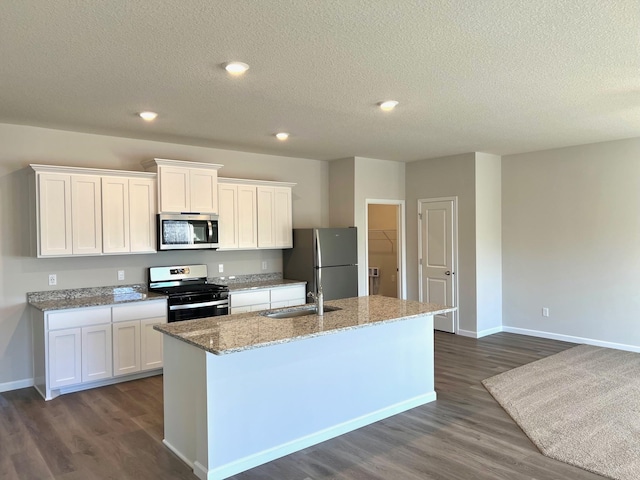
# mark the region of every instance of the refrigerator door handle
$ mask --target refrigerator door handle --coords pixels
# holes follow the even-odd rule
[[[320,240],[320,236],[316,229],[315,236],[315,247],[317,259],[317,263],[316,276],[317,276],[316,281],[316,294],[321,291],[322,287],[321,278],[322,260]]]

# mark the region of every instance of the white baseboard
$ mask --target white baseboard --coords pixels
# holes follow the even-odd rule
[[[640,347],[632,345],[603,341],[587,338],[554,333],[542,331],[519,328],[506,326],[502,326],[502,331],[506,332],[556,340],[580,344],[585,344],[633,352],[640,353]]]
[[[477,336],[477,332],[473,331],[459,329],[457,332],[458,335],[466,337],[474,338],[478,338]]]
[[[457,334],[462,336],[479,339],[480,338],[497,333],[503,332],[503,326],[499,326],[489,329],[482,330],[478,332],[477,331],[463,330],[458,330]]]
[[[382,409],[340,424],[325,429],[309,435],[240,459],[230,463],[208,470],[196,461],[194,465],[194,472],[200,480],[216,480],[223,479],[300,450],[354,430],[413,408],[436,400],[436,392],[434,391]],[[179,454],[173,448],[174,453]]]
[[[34,382],[33,378],[28,378],[30,379],[25,379],[11,382],[1,383],[0,386],[0,393],[3,392],[20,389],[25,388],[32,387],[34,386]]]

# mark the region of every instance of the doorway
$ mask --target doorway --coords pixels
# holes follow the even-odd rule
[[[457,197],[425,199],[418,200],[419,225],[418,232],[419,284],[419,301],[451,306],[457,306],[458,299],[457,262]],[[434,329],[452,333],[458,333],[458,313],[455,311],[444,314],[434,315]]]
[[[406,299],[406,284],[404,276],[404,266],[406,261],[404,243],[405,224],[404,219],[404,201],[396,200],[367,200],[366,230],[367,228],[366,242],[368,279],[367,290],[367,295],[380,295],[398,298]]]

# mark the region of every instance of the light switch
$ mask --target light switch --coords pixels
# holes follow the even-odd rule
[[[222,273],[224,272],[224,268],[223,264],[218,264],[218,273]]]

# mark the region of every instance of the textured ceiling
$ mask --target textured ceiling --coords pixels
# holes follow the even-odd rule
[[[0,122],[41,126],[320,159],[356,156],[408,161],[472,151],[505,154],[640,136],[640,4],[635,0],[438,0],[0,0]],[[244,78],[231,78],[219,64],[236,59],[252,66]],[[401,103],[393,113],[382,113],[374,104],[385,99],[396,99]],[[160,113],[155,123],[146,124],[134,114],[146,108]],[[287,143],[277,142],[272,133],[283,130],[293,134]]]

